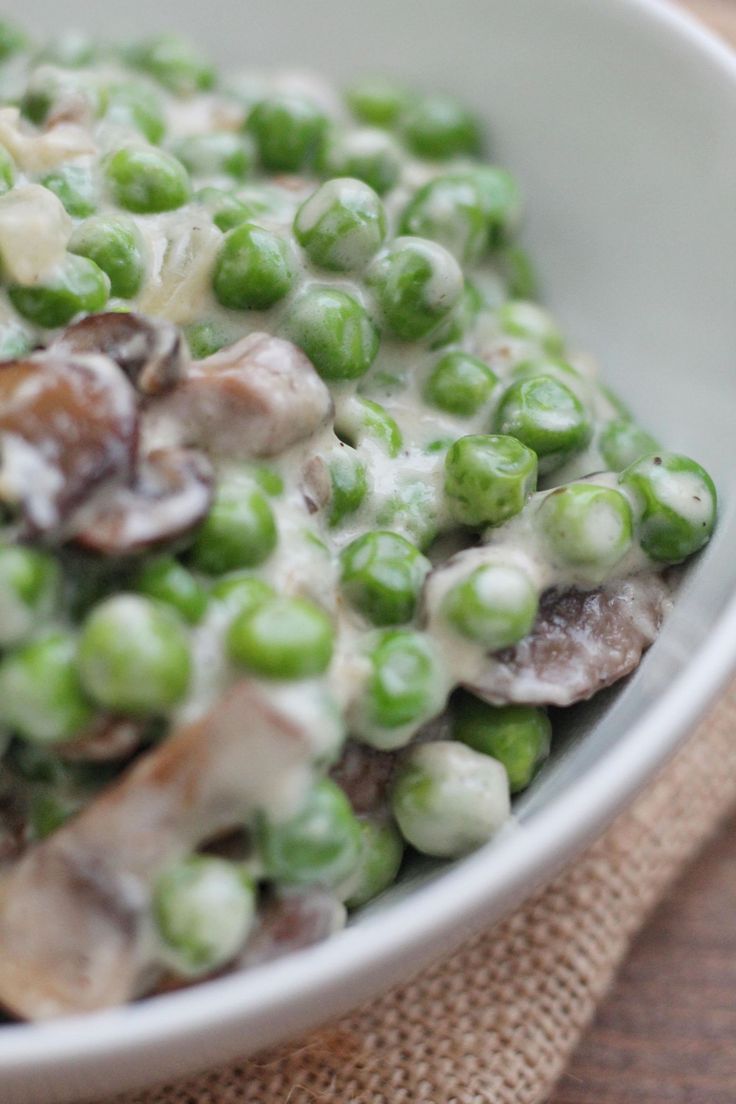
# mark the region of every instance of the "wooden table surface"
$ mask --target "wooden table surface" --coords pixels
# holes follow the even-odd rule
[[[689,870],[638,938],[619,977],[549,1104],[736,1104],[736,823],[734,819]],[[736,0],[689,0],[684,4],[736,44]]]

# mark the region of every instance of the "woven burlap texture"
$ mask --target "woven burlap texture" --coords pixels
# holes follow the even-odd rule
[[[330,1027],[276,1051],[160,1089],[118,1098],[114,1104],[541,1104],[547,1098],[624,955],[632,937],[675,878],[736,804],[736,684],[656,781],[576,863],[502,924],[469,942],[461,950],[407,984]]]

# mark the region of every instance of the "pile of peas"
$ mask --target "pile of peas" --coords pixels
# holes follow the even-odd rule
[[[22,357],[80,314],[174,304],[194,359],[207,357],[257,329],[288,339],[302,349],[335,397],[335,426],[267,465],[223,463],[210,515],[186,543],[132,561],[105,564],[69,551],[8,543],[0,547],[0,720],[8,737],[10,769],[29,794],[29,835],[38,840],[60,827],[116,773],[68,763],[56,753],[107,714],[141,723],[146,747],[191,709],[203,661],[197,643],[215,637],[221,676],[317,686],[327,709],[342,712],[346,736],[397,758],[387,809],[358,816],[321,761],[303,807],[284,821],[265,809],[248,825],[242,860],[197,853],[161,872],[151,904],[165,963],[183,977],[210,973],[237,955],[253,925],[262,887],[328,887],[353,909],[385,890],[397,877],[406,844],[431,856],[455,857],[488,840],[508,818],[510,797],[527,787],[549,752],[551,724],[544,710],[527,706],[492,707],[466,693],[453,693],[447,739],[414,742],[419,729],[443,710],[460,676],[452,663],[455,644],[484,654],[513,646],[533,629],[541,591],[548,585],[595,586],[632,571],[657,571],[688,558],[708,540],[715,520],[715,488],[698,463],[660,448],[567,345],[554,319],[537,303],[532,262],[516,241],[522,203],[515,179],[491,160],[475,115],[449,94],[417,92],[389,79],[360,80],[341,97],[317,83],[311,91],[274,80],[228,80],[186,43],[167,35],[115,49],[74,34],[40,50],[14,27],[0,22],[0,96],[18,111],[16,147],[0,138],[0,358]],[[459,547],[484,542],[489,557],[452,582],[436,611],[422,608],[422,594],[439,542],[449,534]],[[24,276],[10,254],[20,232],[40,221],[59,245],[50,262]],[[321,459],[330,485],[329,502],[310,516],[299,491],[302,459]],[[305,558],[332,589],[329,602],[287,582],[292,563]],[[50,140],[57,115],[74,125],[88,143],[57,157]],[[182,292],[205,256],[206,270],[194,296]],[[186,247],[195,230],[209,243],[206,255]]]

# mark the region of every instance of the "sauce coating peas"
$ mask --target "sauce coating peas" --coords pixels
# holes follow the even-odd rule
[[[496,248],[510,237],[516,228],[520,217],[521,203],[518,185],[513,177],[505,170],[496,166],[486,165],[477,165],[463,170],[465,177],[472,181],[480,199],[486,223],[487,241],[491,248]]]
[[[94,701],[112,710],[139,715],[153,714],[165,710],[183,698],[188,688],[191,664],[187,637],[179,619],[165,606],[142,596],[131,594],[118,594],[102,602],[91,611],[82,628],[78,652],[79,671],[84,689]]]
[[[213,279],[213,288],[217,299],[223,306],[238,310],[264,310],[283,298],[290,290],[294,281],[294,270],[287,242],[278,235],[255,224],[249,222],[238,226],[228,233],[219,253]]]
[[[404,838],[421,852],[438,857],[455,857],[466,853],[490,839],[507,820],[510,809],[508,777],[501,763],[460,743],[449,741],[434,741],[416,745],[407,750],[398,769],[392,793],[392,810]]]
[[[263,494],[239,478],[221,481],[207,518],[198,531],[190,552],[191,561],[196,568],[208,574],[216,575],[241,568],[258,566],[268,558],[276,546],[278,539],[276,524],[272,510]]]
[[[429,563],[416,547],[399,534],[388,531],[376,531],[363,534],[346,547],[340,554],[342,589],[351,604],[368,618],[373,624],[381,626],[404,623],[413,617],[419,591],[429,568]]]
[[[379,249],[386,235],[386,216],[380,198],[369,186],[354,178],[336,178],[325,183],[303,203],[297,212],[294,222],[295,236],[313,264],[324,269],[349,272],[362,269]]]
[[[402,114],[400,122],[402,135],[410,150],[419,156],[430,160],[443,161],[463,154],[478,155],[481,145],[480,130],[476,119],[453,97],[440,93],[435,93],[415,98]]]
[[[101,311],[109,298],[110,282],[106,274],[90,259],[69,253],[61,264],[45,282],[29,286],[12,283],[8,289],[9,298],[19,314],[41,328],[53,328],[66,325],[77,313]]]
[[[183,565],[170,556],[161,556],[143,565],[135,578],[135,588],[137,592],[159,601],[172,608],[189,624],[196,624],[204,617],[208,603],[206,590]]]
[[[185,168],[177,159],[157,148],[131,145],[122,148],[112,154],[105,166],[105,176],[113,199],[120,207],[138,214],[150,214],[174,210],[184,205],[190,199],[190,187],[189,178]]]
[[[265,601],[276,596],[273,588],[262,579],[244,572],[237,572],[218,580],[211,589],[212,598],[223,603],[231,610],[233,615],[244,613],[249,613]]]
[[[166,131],[166,119],[160,99],[151,88],[143,83],[130,83],[113,84],[107,90],[107,101],[106,118],[112,123],[136,130],[153,146],[161,142]]]
[[[477,751],[490,756],[502,763],[506,769],[512,794],[519,792],[527,787],[550,752],[552,725],[544,710],[528,706],[492,706],[463,692],[453,704],[453,737]]]
[[[351,444],[358,444],[363,440],[369,440],[377,444],[392,458],[397,457],[403,445],[403,437],[399,426],[382,405],[361,396],[356,396],[339,412],[336,422],[336,432]]]
[[[324,779],[314,786],[301,810],[290,820],[284,823],[272,823],[264,816],[260,817],[256,829],[256,843],[267,875],[278,882],[299,885],[319,884],[328,887],[337,885],[351,874],[359,858],[362,844],[360,827],[347,798],[341,789],[330,780]]]
[[[127,51],[126,58],[128,63],[142,70],[153,77],[172,93],[182,96],[189,96],[199,91],[206,91],[214,86],[216,78],[214,67],[185,40],[173,34],[161,34],[134,45]]]
[[[330,135],[324,148],[322,163],[323,174],[330,177],[353,177],[365,182],[379,195],[384,195],[398,183],[402,164],[402,153],[398,144],[391,135],[378,128],[367,127]]]
[[[707,472],[696,462],[684,456],[670,453],[658,453],[638,460],[620,475],[620,484],[634,494],[637,507],[638,538],[644,551],[655,561],[666,563],[679,563],[705,545],[711,536],[716,518],[717,497],[714,484]]]
[[[92,261],[109,277],[111,294],[117,297],[127,299],[135,297],[141,289],[145,276],[146,262],[142,237],[134,221],[122,215],[98,215],[90,218],[76,228],[69,242],[69,251]]]
[[[564,383],[546,376],[539,376],[526,380],[522,379],[511,385],[502,396],[495,414],[493,427],[496,433],[515,437],[537,454],[540,473],[548,473],[561,465],[572,455],[585,447],[591,438],[592,428],[588,413],[578,398]]]
[[[479,259],[488,243],[488,226],[482,198],[471,177],[460,173],[441,176],[429,181],[418,190],[402,214],[400,228],[402,234],[431,239],[438,242],[451,252],[461,263],[472,264]]]
[[[499,524],[509,519],[522,510],[528,497],[536,489],[537,463],[535,452],[513,437],[494,435],[471,435],[458,439],[448,451],[445,463],[445,491],[451,512],[459,523],[474,527]]]
[[[407,743],[420,725],[440,711],[445,699],[442,675],[431,642],[425,634],[403,629],[385,631],[379,634],[369,655],[371,672],[351,716],[353,733],[366,743],[384,750],[399,748]]]
[[[375,292],[386,327],[395,336],[408,341],[418,340],[428,335],[450,315],[461,299],[464,286],[462,272],[456,261],[448,251],[438,244],[421,238],[399,237],[375,259],[367,275],[367,281]]]
[[[553,561],[560,564],[588,569],[601,578],[625,555],[632,543],[633,529],[631,509],[627,498],[617,490],[590,483],[577,483],[555,489],[545,497],[536,514],[536,521]]]
[[[301,348],[323,378],[332,381],[356,379],[365,374],[375,359],[379,345],[379,336],[366,310],[356,298],[336,288],[312,286],[299,295],[289,307],[283,322],[284,334]]]
[[[194,197],[197,202],[202,204],[208,211],[215,225],[224,233],[250,221],[253,216],[253,211],[251,206],[241,201],[232,193],[216,187],[209,186],[199,190]]]
[[[461,417],[469,417],[477,413],[479,409],[489,398],[497,382],[497,376],[484,362],[469,354],[460,351],[448,352],[438,360],[426,382],[423,393],[426,402],[433,406]]]
[[[0,147],[0,195],[5,194],[9,189],[13,187],[15,180],[15,165],[11,156],[4,147]]]
[[[252,171],[255,158],[255,150],[252,142],[247,135],[233,133],[232,131],[214,131],[210,133],[190,135],[177,141],[173,147],[173,153],[192,175],[207,176],[226,175],[238,180],[245,180]]]
[[[14,545],[1,545],[0,550],[0,646],[9,647],[17,644],[28,638],[34,630],[52,618],[59,602],[61,577],[57,563],[50,554],[33,549]]]
[[[42,184],[56,194],[69,214],[77,218],[84,218],[94,213],[97,205],[95,187],[90,169],[86,166],[72,163],[61,167],[43,177]]]
[[[196,855],[180,861],[165,870],[156,883],[153,900],[153,913],[159,937],[164,945],[166,962],[180,975],[192,977],[213,971],[233,958],[245,941],[255,917],[255,890],[251,877],[236,865],[216,856]]]
[[[527,575],[517,567],[498,564],[478,567],[466,578],[452,587],[445,596],[441,609],[446,619],[460,635],[480,643],[490,650],[495,651],[514,645],[531,631],[537,614],[538,600],[536,589]]]
[[[351,86],[346,93],[346,100],[353,115],[362,122],[376,127],[390,128],[396,125],[409,99],[407,90],[397,83],[383,77],[366,77]]]
[[[599,451],[608,468],[614,471],[621,471],[643,456],[655,452],[659,446],[654,438],[628,418],[622,417],[608,422],[603,428],[598,441]]]
[[[512,300],[502,305],[497,312],[497,319],[502,330],[509,335],[535,342],[546,352],[553,356],[561,354],[564,348],[564,340],[552,316],[537,304],[521,300]]]
[[[256,103],[247,119],[247,130],[254,137],[262,167],[267,171],[293,173],[308,170],[318,161],[327,128],[327,119],[319,108],[307,100],[296,96],[277,95]]]
[[[331,661],[334,641],[334,631],[329,617],[314,603],[302,598],[275,597],[260,602],[252,609],[238,614],[232,622],[228,635],[228,650],[233,660],[263,677],[279,679],[295,679],[306,678],[324,673]]]
[[[54,744],[74,738],[92,718],[93,710],[84,692],[77,666],[75,637],[63,632],[53,632],[5,656],[0,663],[0,721],[27,740],[43,744]]]
[[[344,446],[330,457],[329,468],[331,487],[330,507],[328,519],[330,527],[338,526],[347,516],[352,514],[361,506],[368,489],[366,467],[349,446]]]

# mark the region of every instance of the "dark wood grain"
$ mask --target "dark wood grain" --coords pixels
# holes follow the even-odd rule
[[[735,1104],[736,1098],[736,818],[694,864],[637,940],[629,958],[550,1104]]]

